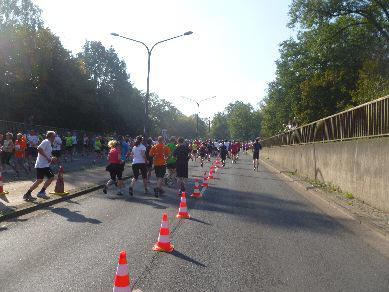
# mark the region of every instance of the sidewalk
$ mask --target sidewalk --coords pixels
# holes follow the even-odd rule
[[[9,192],[8,194],[0,195],[0,216],[14,212],[23,209],[56,200],[62,198],[61,196],[53,195],[48,193],[55,190],[56,179],[46,191],[50,199],[46,200],[38,198],[35,202],[27,202],[23,200],[23,195],[33,183],[34,179],[30,180],[26,180],[6,183],[4,185],[4,191]],[[69,196],[82,190],[89,188],[97,187],[105,183],[109,178],[109,173],[105,170],[105,166],[96,166],[96,167],[85,169],[78,171],[73,171],[66,173],[66,168],[64,176],[65,187],[65,191],[70,192]],[[123,177],[131,176],[132,174],[131,164],[127,163],[123,173]],[[43,184],[31,194],[35,197]]]

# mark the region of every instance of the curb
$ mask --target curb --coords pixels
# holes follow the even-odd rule
[[[290,181],[293,178],[285,174],[281,171],[275,166],[268,162],[261,159],[259,160],[266,166],[274,170],[279,174],[288,179],[288,182],[295,183],[298,187],[303,188],[306,192],[325,202],[330,206],[356,221],[360,224],[373,231],[377,233],[385,239],[389,241],[389,233],[384,229],[373,222],[367,218],[362,217],[349,211],[349,209],[345,207],[333,200],[327,197],[327,193],[319,189],[315,192],[309,189],[309,184],[294,180]]]
[[[48,201],[44,201],[40,203],[36,203],[35,205],[22,208],[13,212],[6,214],[0,216],[0,222],[17,217],[51,206],[61,202],[87,194],[103,188],[105,184],[100,184],[98,185],[93,185],[82,188],[75,189],[75,190],[70,192],[70,194],[65,196],[53,199]],[[133,177],[131,176],[122,177],[124,181]]]

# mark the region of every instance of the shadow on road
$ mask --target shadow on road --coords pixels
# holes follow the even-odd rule
[[[187,256],[176,250],[174,250],[170,253],[167,254],[172,255],[179,258],[192,263],[198,266],[206,268],[207,266]]]
[[[67,221],[72,222],[81,223],[85,223],[100,224],[103,223],[99,220],[93,218],[89,218],[79,213],[79,211],[71,211],[67,208],[49,208],[51,212],[52,212],[63,217],[67,218]]]
[[[213,225],[210,223],[206,222],[199,219],[197,219],[192,217],[188,219],[186,220],[188,220],[200,223],[207,225]]]
[[[345,231],[345,229],[337,222],[326,215],[319,212],[315,212],[311,207],[301,202],[290,200],[282,199],[270,194],[246,192],[215,187],[210,187],[207,196],[200,204],[189,205],[189,208],[200,210],[225,213],[242,218],[240,220],[246,220],[260,224],[272,226],[279,228],[297,231],[302,230],[309,230],[316,233],[334,233],[340,230]]]

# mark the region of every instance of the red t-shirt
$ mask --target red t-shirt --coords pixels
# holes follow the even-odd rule
[[[109,162],[113,164],[120,164],[121,162],[120,158],[121,154],[119,150],[117,148],[113,148],[109,151],[108,158]]]
[[[24,140],[22,137],[20,140],[16,140],[15,143],[15,157],[18,158],[24,158],[25,156],[25,151],[27,147],[25,138]]]
[[[235,143],[231,145],[231,151],[233,154],[237,154],[238,152],[238,150],[239,148],[237,143]]]

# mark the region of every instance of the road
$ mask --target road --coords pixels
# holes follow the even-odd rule
[[[262,166],[260,172],[253,172],[246,156],[235,165],[229,164],[219,173],[202,199],[189,199],[189,209],[193,220],[178,220],[174,218],[178,208],[179,198],[176,192],[169,191],[161,198],[142,195],[140,183],[133,198],[95,192],[20,218],[10,223],[0,223],[0,251],[0,291],[111,291],[119,252],[124,248],[127,252],[132,288],[144,291],[389,291],[389,260],[364,242],[359,235],[347,230],[337,221],[318,210],[272,172]],[[153,252],[151,248],[157,240],[162,212],[168,212],[171,237],[176,249],[170,254]],[[197,165],[192,165],[190,173],[192,178],[201,175],[202,169]]]

